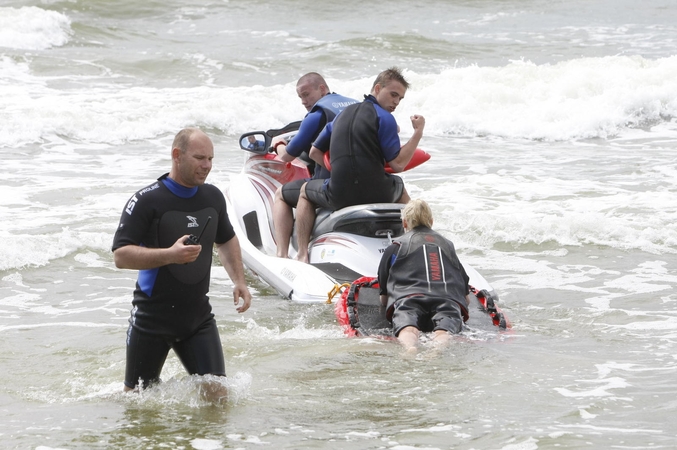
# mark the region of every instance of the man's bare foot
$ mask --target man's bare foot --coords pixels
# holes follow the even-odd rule
[[[297,260],[305,263],[309,263],[309,257],[307,253],[303,255],[300,252],[296,257]]]
[[[228,397],[228,389],[223,381],[213,379],[211,380],[205,380],[200,384],[199,391],[203,399],[215,405],[221,405],[226,404]]]
[[[402,354],[402,357],[406,359],[413,359],[417,357],[418,353],[418,348],[414,346],[415,347],[404,347]]]

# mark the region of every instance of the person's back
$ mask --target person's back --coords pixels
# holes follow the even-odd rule
[[[349,107],[335,119],[331,136],[330,155],[332,174],[329,184],[334,205],[337,209],[358,204],[391,202],[396,201],[391,193],[393,181],[385,172],[384,150],[379,139],[379,129],[395,123],[394,121],[382,122],[378,117],[386,112],[378,105],[368,98],[363,102]],[[385,135],[396,136],[397,128],[384,131]],[[399,152],[400,146],[399,139],[392,144]]]
[[[433,230],[425,226],[419,226],[395,240],[399,245],[395,260],[390,269],[387,285],[387,290],[390,294],[388,300],[389,307],[399,300],[412,295],[420,295],[431,298],[435,297],[450,299],[464,306],[467,292],[467,282],[465,273],[457,256],[452,242]]]
[[[424,200],[416,199],[409,202],[402,211],[402,223],[407,232],[391,244],[382,255],[378,270],[381,304],[387,307],[386,316],[393,326],[393,333],[408,350],[415,350],[418,342],[419,331],[435,333],[434,342],[440,344],[449,342],[450,333],[457,333],[461,331],[463,322],[468,319],[467,298],[469,291],[469,279],[456,254],[453,243],[431,229],[433,221],[429,205]]]

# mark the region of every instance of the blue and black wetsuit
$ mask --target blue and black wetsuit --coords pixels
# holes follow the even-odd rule
[[[335,93],[330,93],[319,99],[304,118],[299,128],[298,133],[294,136],[286,147],[286,152],[295,157],[299,157],[304,152],[309,152],[313,142],[326,124],[330,122],[342,111],[348,106],[352,104],[358,103],[358,101]],[[319,179],[324,179],[329,177],[329,172],[325,169],[319,166],[320,171],[316,170],[312,178]]]
[[[140,271],[134,293],[127,342],[127,367],[125,385],[134,389],[140,377],[145,384],[157,381],[169,348],[173,348],[189,373],[225,375],[225,366],[219,337],[208,296],[214,243],[222,244],[236,236],[227,215],[225,200],[222,193],[216,186],[206,184],[189,189],[176,183],[165,174],[152,184],[134,194],[123,211],[113,242],[113,251],[127,245],[138,245],[153,248],[169,248],[184,234],[200,235],[210,215],[210,220],[201,237],[202,250],[196,261],[188,264],[172,264],[153,269]]]
[[[315,141],[315,146],[322,150],[330,147],[331,178],[325,182],[313,180],[305,188],[310,200],[317,205],[335,210],[348,206],[360,204],[397,202],[402,195],[404,186],[401,177],[385,173],[385,162],[393,161],[399,154],[401,147],[396,120],[392,114],[381,107],[373,96],[368,95],[363,102],[349,106],[329,124],[325,128]]]
[[[352,104],[358,103],[358,101],[335,93],[331,93],[319,99],[304,118],[299,128],[298,133],[294,136],[286,147],[286,152],[295,157],[300,157],[304,152],[309,153],[314,140],[315,140],[326,124],[330,123],[336,116],[348,106]],[[298,200],[300,189],[308,180],[295,180],[282,186],[282,195],[285,202],[292,207],[296,207]],[[328,170],[318,165],[313,162],[312,179],[324,179],[329,178],[330,174]]]

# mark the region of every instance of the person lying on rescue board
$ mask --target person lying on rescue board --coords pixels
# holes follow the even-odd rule
[[[420,332],[434,332],[433,342],[438,345],[447,345],[451,339],[451,334],[459,333],[468,317],[469,291],[469,278],[459,260],[452,242],[431,229],[433,222],[432,212],[428,204],[420,199],[413,199],[402,209],[402,223],[406,233],[398,238],[384,251],[378,270],[378,280],[380,288],[380,298],[382,305],[387,307],[386,317],[392,324],[394,334],[407,351],[412,352],[416,351]]]

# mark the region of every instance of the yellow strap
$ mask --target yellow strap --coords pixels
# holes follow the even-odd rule
[[[341,284],[335,284],[333,288],[328,292],[328,298],[326,302],[327,304],[331,304],[332,303],[332,299],[344,289],[350,288],[351,285],[348,283],[345,283]]]

